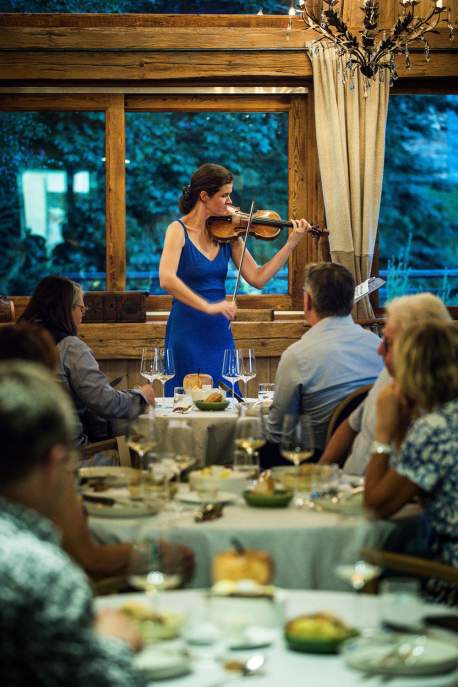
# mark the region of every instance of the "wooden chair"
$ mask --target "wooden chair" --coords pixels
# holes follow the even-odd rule
[[[358,388],[351,393],[337,404],[331,416],[328,427],[326,439],[326,445],[339,425],[348,417],[365,398],[372,387],[372,383]]]
[[[109,439],[97,442],[93,442],[81,447],[81,454],[83,462],[89,459],[98,452],[109,450],[117,451],[119,458],[119,465],[123,467],[131,467],[132,465],[131,457],[128,445],[127,445],[125,436],[117,436]]]
[[[370,563],[381,567],[388,570],[392,570],[396,571],[417,577],[438,579],[454,585],[458,585],[458,568],[435,561],[413,556],[391,552],[380,549],[367,548],[362,550],[361,555],[364,560]]]

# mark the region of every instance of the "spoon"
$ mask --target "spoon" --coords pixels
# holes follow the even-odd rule
[[[245,661],[234,659],[228,659],[222,664],[225,670],[238,673],[243,676],[250,676],[260,671],[265,663],[265,657],[261,654],[254,654]]]
[[[225,670],[232,673],[232,676],[227,676],[212,684],[211,687],[223,687],[233,681],[238,679],[240,677],[245,677],[255,675],[261,671],[265,662],[265,657],[261,654],[254,654],[245,661],[234,659],[229,659],[223,662],[223,666]]]

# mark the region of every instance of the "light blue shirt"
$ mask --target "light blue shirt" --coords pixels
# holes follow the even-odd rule
[[[275,443],[280,443],[283,418],[291,407],[298,384],[303,384],[303,411],[311,416],[316,448],[323,449],[325,445],[326,433],[331,414],[337,403],[357,388],[373,382],[383,368],[383,361],[376,351],[381,341],[378,336],[356,324],[350,315],[342,317],[326,317],[313,326],[295,343],[285,350],[280,359],[275,381],[275,394],[268,421],[268,438]]]

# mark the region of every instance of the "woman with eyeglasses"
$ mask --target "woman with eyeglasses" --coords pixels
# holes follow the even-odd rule
[[[76,446],[84,445],[89,440],[93,441],[100,440],[113,436],[110,426],[110,420],[129,419],[140,414],[147,404],[154,404],[154,393],[149,383],[129,391],[115,390],[101,370],[90,348],[77,335],[85,311],[83,291],[78,284],[66,278],[55,276],[47,276],[38,284],[20,320],[39,324],[49,331],[56,343],[59,357],[57,371],[58,378],[66,388],[72,399],[79,419],[75,441]]]

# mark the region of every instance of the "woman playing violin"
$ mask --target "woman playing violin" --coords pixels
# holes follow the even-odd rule
[[[171,395],[174,386],[181,385],[184,376],[188,373],[199,372],[211,374],[215,385],[220,381],[224,350],[235,346],[228,321],[235,318],[237,307],[235,302],[225,300],[225,283],[230,258],[239,267],[243,250],[243,239],[237,237],[230,243],[221,244],[213,239],[206,226],[209,217],[228,215],[232,206],[233,176],[229,170],[217,164],[207,163],[198,168],[192,175],[190,184],[184,187],[179,203],[183,216],[170,224],[167,229],[159,270],[160,285],[174,297],[170,316],[167,324],[165,346],[172,348],[174,354],[176,375],[166,386],[166,395]],[[310,227],[305,219],[291,221],[293,228],[286,243],[268,262],[261,266],[257,265],[252,255],[246,249],[240,274],[253,287],[260,289],[278,272]]]

